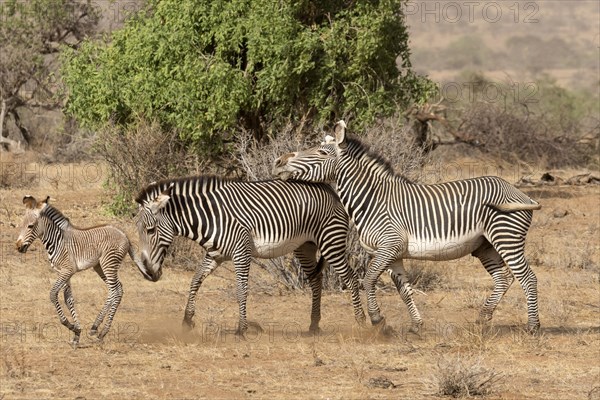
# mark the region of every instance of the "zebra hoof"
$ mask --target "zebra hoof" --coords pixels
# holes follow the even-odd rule
[[[246,340],[246,338],[245,333],[247,329],[243,329],[239,328],[235,331],[235,334],[238,338],[242,340]]]
[[[526,332],[531,335],[535,335],[539,333],[540,329],[540,323],[535,323],[537,324],[529,324],[526,329]]]
[[[317,336],[321,334],[322,332],[321,328],[317,325],[318,326],[312,326],[312,324],[309,328],[308,332],[308,336]]]
[[[195,326],[195,324],[193,320],[184,319],[182,323],[182,327],[184,332],[188,332],[192,330]]]
[[[492,313],[490,312],[481,312],[476,320],[476,323],[479,324],[485,324],[491,321],[492,319]]]
[[[98,335],[98,333],[97,328],[92,328],[89,332],[89,336],[92,337],[94,337]]]
[[[376,327],[377,326],[381,326],[385,325],[385,317],[384,317],[380,315],[376,317],[371,317],[371,322],[372,326]]]
[[[70,342],[71,347],[75,350],[78,347],[79,343],[79,336],[75,336]]]
[[[386,324],[385,317],[383,320],[373,327],[371,335],[375,338],[387,338],[396,337],[398,334],[396,330],[392,327]]]
[[[410,329],[409,327],[409,332],[418,335],[420,335],[422,328],[422,322],[418,322],[411,325]]]

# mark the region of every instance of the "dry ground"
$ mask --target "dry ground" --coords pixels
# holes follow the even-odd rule
[[[438,398],[436,381],[460,361],[473,362],[500,375],[486,398],[515,399],[593,399],[600,394],[600,320],[599,253],[600,211],[598,187],[557,187],[526,190],[545,207],[536,213],[528,240],[529,259],[539,279],[541,335],[533,337],[522,332],[527,319],[523,294],[515,283],[501,303],[490,326],[480,327],[473,323],[483,299],[491,290],[491,280],[473,258],[425,266],[441,275],[443,284],[415,298],[426,322],[420,337],[405,331],[408,315],[397,293],[386,286],[377,293],[389,329],[384,333],[358,328],[354,322],[348,293],[326,292],[323,299],[323,335],[308,336],[310,293],[285,291],[259,268],[252,269],[248,315],[263,327],[264,332],[251,331],[245,341],[232,334],[238,318],[231,264],[224,264],[200,288],[195,330],[183,335],[180,324],[192,271],[169,268],[157,284],[143,280],[129,259],[120,273],[125,293],[110,334],[102,344],[84,336],[77,351],[68,346],[69,334],[59,323],[48,297],[55,278],[39,240],[24,256],[13,250],[23,206],[22,195],[53,196],[55,205],[81,227],[109,221],[126,230],[133,242],[137,242],[131,219],[114,220],[103,212],[101,165],[56,165],[51,168],[27,164],[17,173],[30,175],[30,188],[0,190],[1,239],[0,294],[0,399],[27,398],[95,399],[100,398],[309,398],[354,399],[377,398]],[[88,329],[104,301],[105,289],[100,279],[90,270],[74,276],[72,285],[81,321]],[[568,211],[561,219],[553,215],[558,208]]]

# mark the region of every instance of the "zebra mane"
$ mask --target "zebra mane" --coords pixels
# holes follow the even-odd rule
[[[173,183],[175,191],[185,184],[203,186],[219,186],[231,182],[236,182],[237,180],[230,178],[225,178],[213,175],[198,175],[196,176],[191,176],[178,178],[164,179],[157,182],[153,182],[141,190],[134,200],[139,204],[142,204],[147,201],[155,198],[164,191]]]
[[[47,218],[59,227],[63,229],[71,225],[70,219],[64,215],[61,211],[54,207],[50,204],[47,204],[45,208],[42,212],[41,216],[45,216]]]
[[[348,147],[348,151],[352,158],[367,164],[375,164],[378,168],[374,169],[373,172],[384,177],[396,178],[409,182],[411,181],[406,178],[396,173],[390,162],[384,157],[370,148],[370,146],[364,143],[354,135],[348,135],[347,133],[346,140]]]

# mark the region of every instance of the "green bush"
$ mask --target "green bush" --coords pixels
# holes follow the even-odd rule
[[[305,116],[321,122],[343,117],[352,118],[354,127],[365,126],[379,116],[392,114],[400,106],[425,100],[435,87],[430,81],[413,73],[409,58],[408,35],[399,0],[351,2],[347,1],[272,0],[149,0],[146,9],[128,21],[123,29],[114,32],[111,40],[87,41],[77,51],[65,50],[63,73],[69,95],[65,110],[86,127],[100,127],[112,120],[117,124],[128,124],[140,117],[158,121],[163,129],[176,131],[203,154],[217,154],[224,149],[240,125],[260,140],[264,135],[264,126]]]

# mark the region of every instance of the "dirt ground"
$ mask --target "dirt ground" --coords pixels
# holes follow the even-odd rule
[[[495,374],[486,399],[600,399],[600,190],[599,186],[526,188],[522,189],[544,205],[535,215],[528,239],[527,254],[539,280],[539,300],[542,329],[537,337],[523,332],[526,321],[524,294],[516,282],[499,305],[491,325],[482,327],[474,323],[480,306],[493,285],[490,278],[474,258],[425,265],[440,275],[442,284],[415,297],[426,324],[420,336],[407,332],[409,316],[398,294],[390,288],[388,276],[382,278],[387,284],[377,294],[388,328],[383,332],[355,325],[348,292],[324,292],[323,300],[322,335],[308,335],[310,300],[309,291],[285,291],[258,267],[251,271],[248,317],[262,326],[263,331],[251,330],[244,341],[234,335],[238,312],[231,264],[224,264],[208,278],[199,293],[195,330],[184,335],[180,326],[192,271],[167,267],[159,283],[146,282],[128,258],[120,273],[125,293],[110,333],[101,344],[84,335],[78,350],[69,346],[70,333],[61,325],[49,300],[49,290],[55,279],[42,244],[38,240],[24,256],[14,249],[23,210],[22,197],[28,193],[40,198],[51,195],[53,203],[81,227],[110,222],[125,230],[133,242],[137,242],[132,220],[111,218],[104,210],[103,166],[94,164],[46,165],[2,165],[28,178],[26,188],[0,190],[0,358],[0,399],[192,398],[230,399],[298,398],[327,399],[441,398],[438,382],[462,364],[475,375]],[[81,322],[88,329],[104,301],[107,289],[93,271],[86,271],[74,276],[72,285]]]

